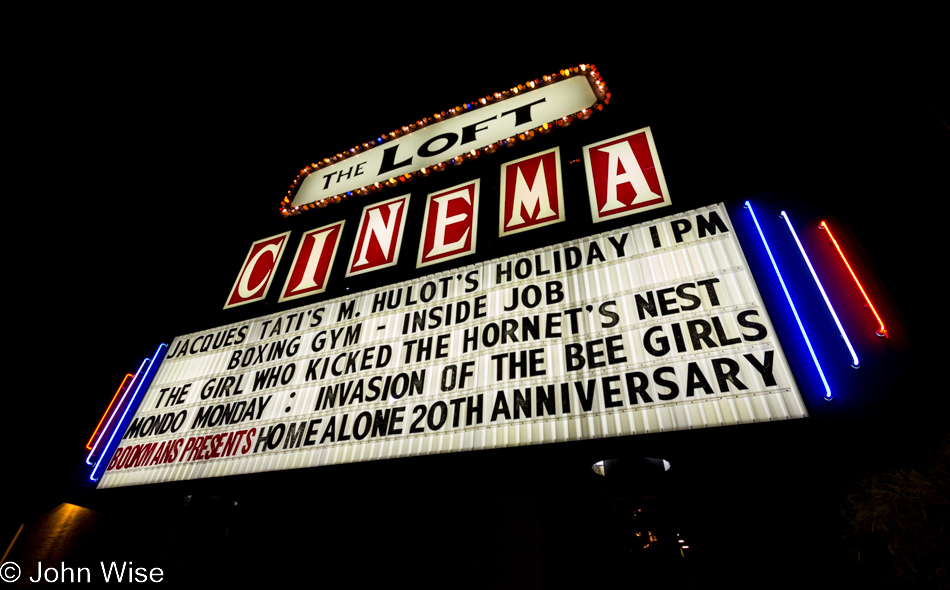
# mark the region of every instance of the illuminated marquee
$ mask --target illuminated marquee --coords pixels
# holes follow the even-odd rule
[[[347,277],[392,266],[398,262],[409,199],[409,194],[384,201],[364,208],[357,233],[357,238],[353,245],[346,274]]]
[[[478,179],[447,189],[429,195],[426,206],[420,245],[418,252],[417,268],[458,258],[475,252],[477,230],[479,182]]]
[[[328,278],[334,262],[345,221],[340,221],[305,233],[302,237],[280,298],[280,302],[321,293],[326,290]]]
[[[653,138],[651,128],[642,129],[586,146],[583,151],[587,170],[588,191],[593,222],[597,222],[663,207],[671,204],[669,193]]]
[[[559,147],[555,147],[502,165],[500,186],[499,237],[514,234],[560,222],[565,219],[564,200],[561,176]]]
[[[303,168],[281,203],[280,212],[286,216],[329,205],[351,196],[363,195],[432,173],[477,157],[569,124],[576,119],[585,119],[609,102],[609,92],[594,65],[581,64],[478,99],[422,119]]]
[[[254,302],[266,298],[278,264],[284,251],[290,231],[281,234],[253,242],[224,306],[225,309]]]
[[[646,127],[584,147],[591,216],[594,223],[671,205],[670,196],[650,128]],[[499,238],[561,222],[566,218],[559,147],[501,164],[499,215]],[[475,252],[478,212],[479,178],[429,195],[426,204],[416,267],[422,267],[458,258]],[[406,194],[364,207],[346,273],[347,277],[393,266],[398,263],[410,195]],[[342,229],[342,222],[309,232],[303,237],[280,301],[324,292]],[[254,243],[224,308],[264,299],[287,233]]]
[[[720,204],[524,253],[500,258],[175,339],[99,482],[103,488],[430,454],[527,445],[800,418],[808,414],[724,207]]]

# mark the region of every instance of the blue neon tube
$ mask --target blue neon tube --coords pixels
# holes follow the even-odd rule
[[[816,367],[825,389],[824,399],[830,402],[833,398],[830,388],[801,320],[796,308],[787,288],[785,283],[752,207],[750,201],[745,201],[744,205],[749,210],[760,237],[786,297]]]
[[[97,473],[104,459],[109,458],[110,460],[115,449],[111,447],[116,435],[120,430],[124,432],[123,426],[126,417],[130,409],[136,405],[135,401],[143,385],[150,384],[153,373],[161,363],[163,359],[164,349],[168,346],[164,343],[159,345],[151,359],[145,359],[148,365],[131,398],[123,413],[102,453],[92,471],[90,475],[90,480],[96,482],[101,476],[101,472],[97,477]]]
[[[126,388],[118,405],[115,406],[115,410],[111,413],[107,422],[100,432],[98,437],[86,459],[87,465],[93,466],[92,460],[101,441],[102,441],[109,429],[115,416],[119,414],[128,395],[138,383],[144,368],[149,359],[144,359],[140,365],[133,378],[131,383]]]

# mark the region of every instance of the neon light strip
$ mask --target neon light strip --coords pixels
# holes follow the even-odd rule
[[[120,393],[126,385],[128,381],[133,375],[129,373],[124,378],[119,388],[118,388],[104,414],[95,428],[93,433],[86,445],[86,450],[92,450],[92,443],[98,433],[100,432],[99,429],[106,417],[108,415]]]
[[[131,398],[110,438],[90,475],[90,481],[97,482],[100,477],[96,475],[103,460],[107,457],[111,458],[112,453],[108,452],[128,413],[129,409],[133,407],[136,398],[144,383],[150,382],[150,373],[160,365],[163,358],[162,356],[167,345],[163,343],[159,345],[154,354],[151,361],[147,359],[143,362],[143,366],[147,361],[148,365],[142,378],[139,382],[134,393]]]
[[[116,409],[109,418],[104,428],[100,431],[100,435],[87,457],[86,461],[87,465],[93,466],[92,460],[95,455],[100,443],[112,424],[114,418],[119,413],[119,409],[124,407],[123,405],[132,387],[139,382],[139,378],[149,359],[143,360],[129,385],[124,392]]]
[[[859,289],[868,307],[872,312],[879,324],[879,328],[876,332],[877,336],[887,337],[887,331],[878,313],[874,307],[860,282],[844,255],[839,245],[831,233],[825,221],[821,221],[820,227],[825,230],[839,254],[841,258]]]
[[[852,358],[852,367],[859,368],[860,362],[846,333],[838,318],[826,293],[794,229],[786,212],[782,211],[780,215],[785,221],[800,251],[826,304],[827,307],[833,318],[841,336],[846,344]]]
[[[749,201],[745,201],[744,205],[749,210],[764,246],[796,320],[825,388],[825,394],[824,398],[827,402],[832,400],[832,394],[829,386],[819,362],[808,337],[795,306],[773,256],[766,239]]]

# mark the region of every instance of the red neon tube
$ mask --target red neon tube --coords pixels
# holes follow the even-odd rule
[[[123,380],[102,417],[96,427],[89,441],[86,445],[86,450],[91,450],[93,441],[96,437],[103,422],[108,415],[120,393],[126,385],[128,381],[133,375],[128,373]]]
[[[820,227],[825,230],[832,242],[862,295],[868,307],[872,312],[878,322],[879,327],[876,333],[879,336],[887,337],[887,331],[884,324],[856,275],[847,260],[839,245],[831,233],[829,228],[825,221],[821,221]]]

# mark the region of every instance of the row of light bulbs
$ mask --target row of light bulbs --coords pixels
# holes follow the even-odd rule
[[[280,204],[280,213],[286,217],[299,214],[304,211],[322,208],[354,196],[360,196],[431,174],[496,151],[501,147],[507,147],[549,132],[556,127],[566,127],[574,121],[588,119],[595,111],[602,111],[604,104],[609,104],[610,94],[602,78],[594,66],[590,64],[582,64],[517,85],[509,90],[495,93],[416,121],[335,155],[313,163],[300,170]],[[431,166],[304,205],[291,207],[290,203],[305,178],[321,169],[338,163],[352,156],[412,132],[433,123],[521,94],[574,75],[584,75],[588,77],[598,99],[595,105],[518,134]]]

